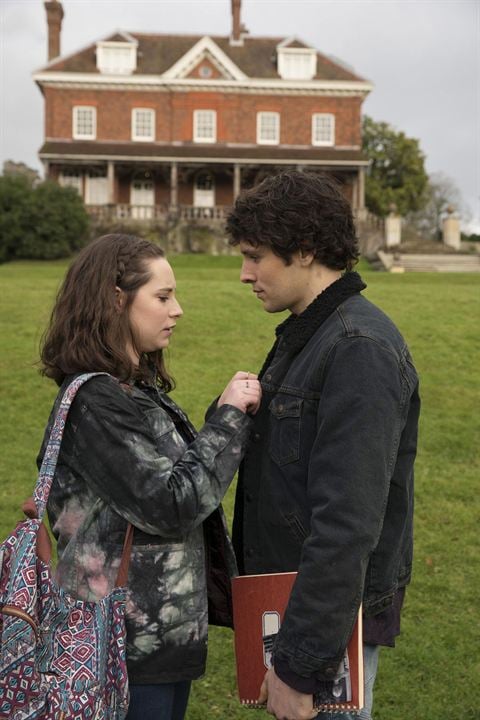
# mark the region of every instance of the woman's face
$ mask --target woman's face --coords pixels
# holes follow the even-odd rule
[[[151,276],[150,280],[139,288],[128,311],[130,324],[138,351],[143,353],[156,351],[167,347],[177,320],[184,313],[175,297],[176,283],[172,268],[165,258],[158,257],[148,261],[147,268]],[[138,357],[131,346],[128,351],[134,362],[138,362]]]

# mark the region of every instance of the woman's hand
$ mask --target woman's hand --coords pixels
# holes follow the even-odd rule
[[[260,383],[256,375],[248,372],[239,371],[235,374],[226,387],[219,399],[217,405],[219,407],[224,404],[229,404],[234,406],[246,413],[247,412],[254,414],[258,411],[260,404],[262,393]]]

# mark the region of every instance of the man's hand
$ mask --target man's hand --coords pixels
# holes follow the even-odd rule
[[[317,717],[318,711],[313,709],[313,696],[299,692],[290,687],[281,680],[275,673],[272,667],[265,675],[260,692],[258,703],[263,704],[267,703],[267,710],[270,714],[274,715],[277,720],[310,720]]]

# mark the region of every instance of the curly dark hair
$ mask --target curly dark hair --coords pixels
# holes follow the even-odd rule
[[[330,269],[350,271],[358,260],[358,242],[350,204],[344,196],[337,181],[326,173],[287,171],[265,179],[257,186],[241,194],[227,219],[226,227],[230,245],[238,245],[242,240],[254,246],[266,245],[288,265],[291,261],[291,255],[298,251],[312,252],[316,260]]]
[[[134,366],[127,352],[128,341],[136,348],[135,339],[130,326],[128,310],[139,288],[150,280],[151,275],[148,268],[148,261],[166,255],[159,246],[136,236],[124,234],[109,234],[98,238],[87,245],[72,262],[58,293],[48,326],[41,341],[40,357],[42,366],[40,372],[60,385],[67,375],[83,372],[105,371],[125,382],[133,378],[151,381],[154,375],[158,385],[168,392],[173,388],[173,380],[166,371],[162,350],[141,354],[138,368]],[[126,301],[119,313],[115,291],[117,286],[125,293]]]

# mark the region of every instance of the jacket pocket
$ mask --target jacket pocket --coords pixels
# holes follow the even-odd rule
[[[284,515],[286,521],[288,525],[290,531],[297,542],[303,544],[308,535],[306,530],[299,518],[293,511]]]
[[[302,399],[286,395],[279,394],[270,402],[269,409],[271,414],[270,421],[270,439],[269,444],[271,457],[279,466],[299,460],[300,448],[300,431],[301,421]]]

